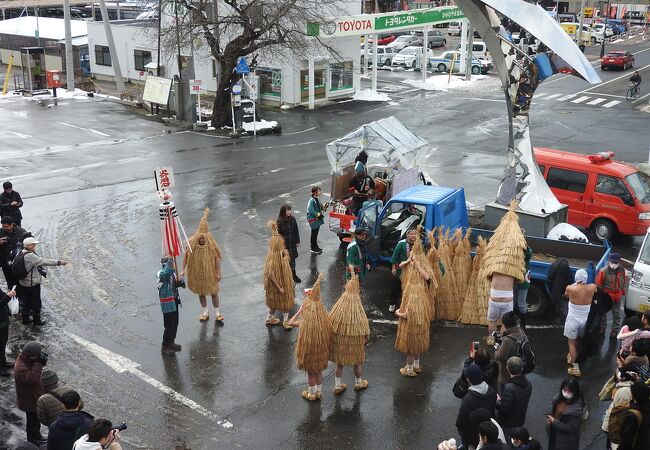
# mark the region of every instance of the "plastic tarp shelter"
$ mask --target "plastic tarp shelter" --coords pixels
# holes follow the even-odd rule
[[[417,136],[409,130],[396,118],[392,116],[361,126],[356,130],[326,145],[326,151],[333,173],[341,173],[343,169],[353,165],[356,157],[360,151],[364,150],[368,155],[367,167],[389,167],[397,165],[404,169],[409,169],[415,166],[417,150],[428,145],[427,141]]]

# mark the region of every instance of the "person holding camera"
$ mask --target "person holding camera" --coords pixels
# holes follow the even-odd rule
[[[46,439],[41,435],[40,430],[41,424],[38,417],[37,410],[37,400],[44,393],[42,385],[42,371],[47,362],[48,354],[42,351],[42,347],[40,343],[36,341],[31,341],[26,344],[16,361],[14,371],[17,405],[20,410],[25,412],[26,416],[26,432],[28,441],[36,445],[41,445],[46,443]]]
[[[0,195],[0,214],[3,218],[8,216],[14,218],[14,223],[21,226],[22,216],[20,209],[23,205],[22,199],[19,193],[13,190],[12,182],[7,181],[3,183],[3,191]]]
[[[318,246],[317,239],[320,227],[324,224],[324,211],[328,208],[329,204],[327,203],[322,205],[318,197],[322,194],[322,189],[318,186],[311,187],[311,197],[307,206],[307,215],[306,213],[307,220],[311,229],[310,243],[311,249],[311,253],[316,254],[322,254],[322,249]]]
[[[41,320],[41,285],[44,277],[48,276],[43,266],[64,266],[68,263],[66,261],[43,258],[39,256],[35,253],[36,247],[40,242],[32,237],[28,237],[23,240],[24,250],[15,258],[22,258],[24,266],[24,268],[20,266],[20,259],[12,264],[12,269],[16,275],[16,265],[22,270],[21,276],[19,281],[24,302],[23,317],[23,324],[30,324],[30,313],[33,318],[33,326],[41,326],[45,324],[45,321]]]
[[[117,426],[113,426],[110,420],[104,419],[95,419],[89,428],[88,433],[83,436],[75,442],[72,448],[74,450],[123,450],[119,443],[120,431],[126,429],[126,424],[121,424]]]

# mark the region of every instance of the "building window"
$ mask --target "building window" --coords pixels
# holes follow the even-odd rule
[[[343,62],[344,63],[332,64],[330,67],[331,78],[330,79],[330,91],[349,89],[353,88],[353,61]]]
[[[263,67],[259,67],[254,71],[259,77],[259,85],[260,95],[279,97],[281,96],[281,87],[282,81],[281,70]]]
[[[135,69],[143,71],[145,68],[144,66],[151,62],[152,60],[150,51],[134,50]]]
[[[110,51],[108,46],[104,46],[94,45],[95,57],[95,64],[105,66],[112,66]]]

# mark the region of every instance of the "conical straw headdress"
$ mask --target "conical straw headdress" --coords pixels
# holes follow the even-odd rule
[[[216,259],[221,260],[222,256],[221,250],[210,232],[207,218],[209,213],[209,209],[205,208],[204,213],[200,221],[198,229],[194,235],[189,238],[189,245],[190,251],[186,253],[187,261],[186,267],[187,277],[187,287],[196,294],[201,295],[216,295],[220,289],[217,280],[219,273]],[[199,244],[199,241],[202,236],[205,240],[204,244]]]
[[[269,240],[268,251],[265,262],[264,273],[265,303],[270,309],[285,312],[290,311],[295,304],[295,286],[290,265],[288,253],[286,249],[283,237],[278,232],[277,221],[269,221],[267,224],[271,231],[271,237]],[[271,274],[275,277],[277,282],[282,286],[284,293],[280,292],[273,282]]]
[[[301,314],[299,332],[296,348],[296,356],[298,368],[306,371],[310,373],[315,373],[324,370],[327,366],[330,354],[332,335],[332,330],[328,315],[320,299],[320,295],[321,291],[320,286],[323,276],[321,273],[312,289],[307,296],[303,305]]]
[[[512,277],[519,282],[523,281],[525,273],[525,253],[527,245],[523,232],[519,224],[518,216],[515,211],[517,204],[514,200],[510,206],[508,211],[503,217],[499,225],[487,244],[483,260],[484,276],[491,278],[494,273],[498,273],[504,275]]]
[[[370,332],[369,323],[361,300],[358,277],[355,273],[346,284],[344,292],[329,312],[329,317],[333,332],[333,337],[330,355],[330,360],[341,365],[350,365],[363,363],[365,359],[365,341]]]

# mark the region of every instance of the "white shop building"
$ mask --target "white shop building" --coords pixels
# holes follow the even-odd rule
[[[313,59],[314,73],[314,94],[316,103],[353,96],[360,86],[360,39],[358,35],[337,37],[327,43],[338,49],[338,59],[328,54]],[[309,60],[299,57],[269,58],[259,55],[255,71],[259,78],[260,99],[263,103],[296,105],[307,104],[309,99]],[[156,74],[157,40],[157,20],[123,20],[111,22],[117,52],[123,77],[131,81],[143,81],[147,73]],[[88,23],[88,41],[92,74],[99,79],[115,79],[103,22]],[[217,87],[219,72],[206,44],[200,37],[195,40],[194,57],[195,78],[202,80],[208,92],[213,94]],[[177,53],[170,49],[161,53],[161,76],[172,78],[178,74]],[[359,14],[360,3],[356,1],[347,1],[348,10],[342,12],[350,15]],[[182,57],[189,57],[189,51],[181,51]]]

